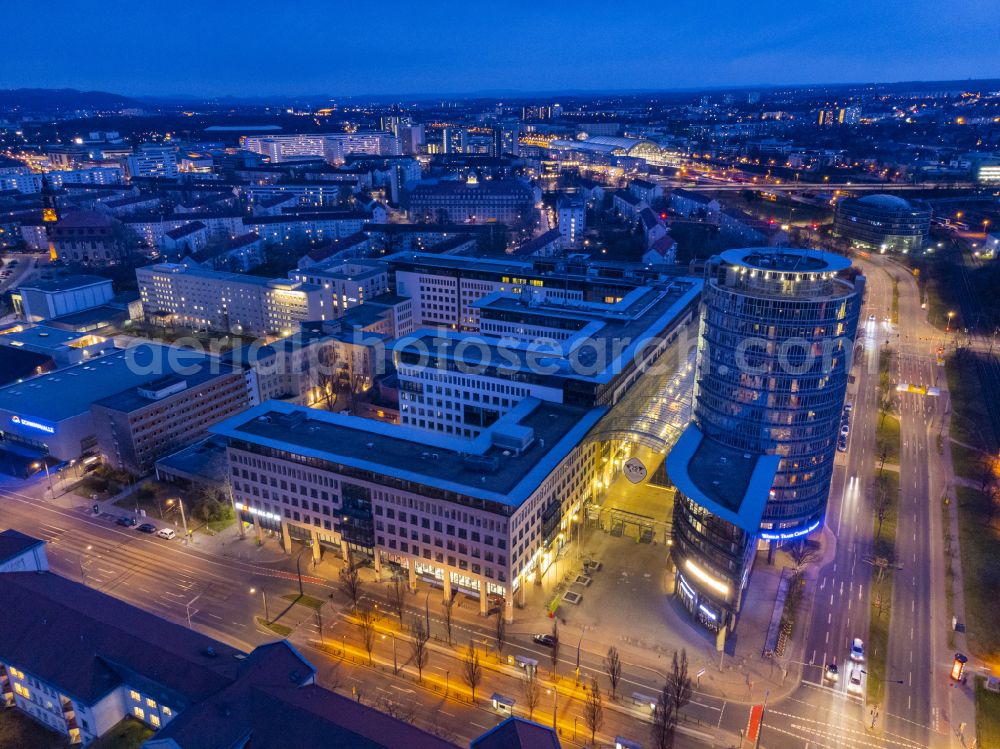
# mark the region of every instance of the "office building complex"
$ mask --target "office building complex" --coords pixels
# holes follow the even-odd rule
[[[590,409],[526,398],[472,440],[271,401],[210,428],[228,441],[229,471],[234,498],[246,522],[281,532],[289,545],[291,537],[309,541],[318,560],[322,545],[335,548],[346,558],[349,553],[373,557],[377,571],[384,565],[397,567],[414,585],[418,577],[443,585],[446,598],[459,589],[479,599],[482,612],[486,612],[490,594],[505,599],[507,618],[513,618],[514,595],[553,561],[557,550],[575,529],[583,506],[595,490],[596,444],[584,438],[606,409]]]
[[[806,536],[822,523],[829,493],[840,421],[864,288],[863,275],[850,282],[843,276],[851,264],[841,256],[810,250],[751,249],[726,251],[707,263],[694,408],[694,421],[667,459],[667,473],[679,491],[675,505],[672,556],[678,571],[678,587],[693,613],[713,629],[733,627],[750,570],[757,541],[777,542]],[[764,457],[779,457],[777,465]]]
[[[343,163],[347,154],[360,153],[372,155],[397,155],[401,153],[400,140],[390,133],[375,131],[366,132],[359,131],[351,133],[304,134],[282,135],[246,136],[242,139],[243,148],[267,157],[271,163],[275,163],[320,157],[331,163]]]
[[[853,245],[867,249],[884,252],[889,251],[906,253],[922,248],[928,236],[932,213],[930,207],[919,201],[911,201],[894,195],[879,194],[853,199],[841,200],[836,206],[833,230],[835,234],[849,239]]]
[[[286,279],[275,279],[194,268],[179,264],[164,263],[137,269],[136,273],[143,307],[147,318],[189,328],[241,333],[252,335],[280,334],[289,335],[301,321],[329,319],[332,315],[329,303],[329,293],[320,287]]]
[[[409,193],[408,213],[415,220],[462,223],[482,223],[493,221],[511,224],[518,224],[529,220],[534,209],[534,198],[532,189],[518,181],[478,181],[473,175],[467,182],[449,181],[416,184]]]
[[[242,371],[210,359],[207,366],[188,369],[182,374],[170,374],[153,378],[149,381],[94,402],[91,411],[100,452],[106,463],[117,469],[140,476],[152,469],[156,460],[203,437],[209,426],[249,407],[249,398]]]

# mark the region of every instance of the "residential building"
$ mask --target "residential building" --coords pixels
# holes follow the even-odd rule
[[[142,745],[148,749],[202,749],[208,747],[287,746],[363,746],[372,749],[459,749],[456,745],[315,684],[316,669],[286,640],[264,644],[247,653],[49,571],[43,542],[9,530],[0,533],[0,571],[0,597],[4,602],[4,636],[0,641],[0,700],[67,738],[71,745],[88,746],[130,716],[155,732]]]
[[[327,319],[339,317],[349,309],[388,291],[388,272],[385,264],[377,261],[346,260],[336,264],[310,267],[304,270],[289,271],[289,278],[295,281],[320,287],[326,291],[331,313]]]
[[[68,212],[48,229],[51,250],[57,258],[65,264],[98,267],[119,264],[127,255],[128,249],[118,221],[101,213],[90,211]]]
[[[586,205],[582,200],[571,198],[565,198],[558,201],[557,214],[557,223],[559,231],[568,247],[576,247],[582,244],[583,233],[586,227]]]
[[[180,264],[165,263],[136,269],[136,274],[146,319],[165,321],[182,327],[257,335],[291,333],[301,321],[331,319],[333,312],[328,301],[328,293],[320,287],[286,279],[272,279],[256,276],[186,267]]]
[[[177,156],[177,150],[176,146],[151,143],[144,143],[139,145],[134,154],[125,158],[125,168],[130,180],[139,177],[149,177],[169,179],[175,179],[179,175]]]

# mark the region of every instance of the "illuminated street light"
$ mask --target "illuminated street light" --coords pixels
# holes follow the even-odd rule
[[[265,615],[265,623],[269,623],[269,615],[268,611],[266,595],[265,591],[262,588],[260,592],[262,597],[264,607]],[[256,592],[256,588],[251,587],[249,592],[253,596]]]
[[[189,534],[183,502],[180,498],[170,498],[166,503],[168,507],[172,506],[176,502],[179,506],[182,519],[182,523],[184,531],[184,541],[187,545],[189,538]]]

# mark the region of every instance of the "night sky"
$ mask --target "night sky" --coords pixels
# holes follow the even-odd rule
[[[692,2],[505,2],[501,0],[366,2],[355,0],[254,0],[157,3],[54,0],[44,4],[0,1],[0,15],[5,31],[0,70],[0,88],[57,87],[106,90],[129,95],[173,94],[212,95],[329,94],[333,95],[635,89],[1000,77],[1000,1],[964,0],[958,4],[925,0],[843,0],[823,3],[723,0]]]

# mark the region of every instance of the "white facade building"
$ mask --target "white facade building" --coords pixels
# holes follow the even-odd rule
[[[330,319],[332,312],[324,290],[320,287],[284,279],[274,279],[187,267],[183,265],[166,263],[137,269],[136,273],[146,319],[166,318],[173,324],[184,327],[259,335],[272,334],[291,334],[301,321]]]

